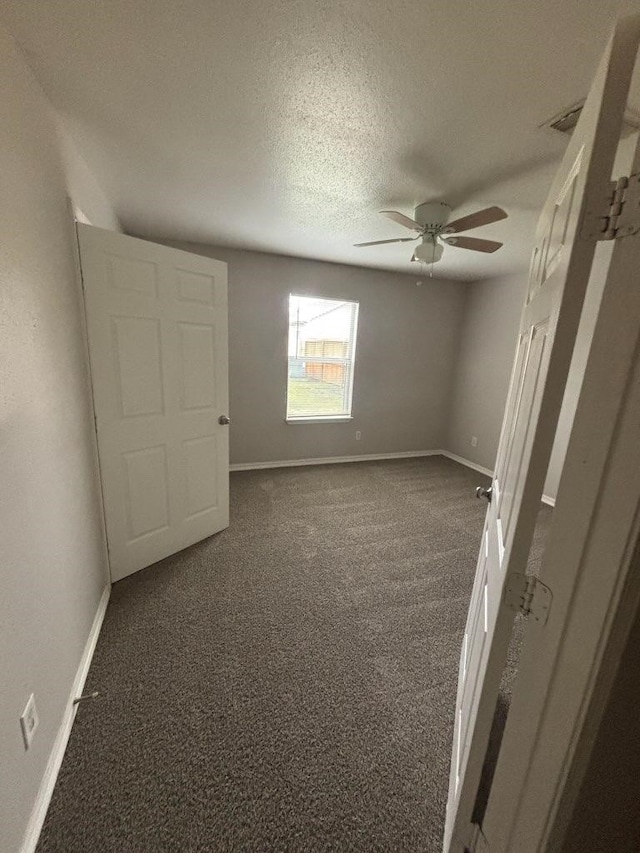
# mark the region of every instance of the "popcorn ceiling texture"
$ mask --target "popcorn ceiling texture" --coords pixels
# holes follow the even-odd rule
[[[424,200],[445,199],[459,216],[492,203],[505,206],[511,218],[476,233],[505,242],[505,247],[490,257],[448,247],[437,271],[440,277],[476,280],[526,268],[538,213],[567,139],[561,134],[538,128],[541,122],[585,96],[616,14],[637,10],[637,0],[538,0],[534,3],[488,0],[462,4],[394,0],[274,0],[184,0],[111,0],[99,4],[76,0],[4,0],[3,13],[26,50],[56,108],[60,109],[95,175],[111,199],[126,231],[152,239],[179,239],[410,272],[411,244],[356,250],[352,243],[408,233],[378,215],[378,210],[395,206],[408,213]]]

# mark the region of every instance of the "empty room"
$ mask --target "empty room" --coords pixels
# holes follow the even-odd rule
[[[0,850],[4,853],[239,853],[349,851],[356,853],[636,853],[640,846],[640,671],[640,287],[640,4],[638,0],[430,3],[191,0],[6,0],[0,11],[0,572]]]

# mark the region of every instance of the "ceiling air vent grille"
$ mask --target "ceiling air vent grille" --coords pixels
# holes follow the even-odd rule
[[[539,126],[549,128],[558,131],[567,135],[571,135],[577,124],[585,102],[585,98],[570,108],[564,110],[549,120],[544,122]],[[640,128],[640,115],[631,109],[627,109],[624,116],[621,137],[625,138],[632,134],[637,132]]]

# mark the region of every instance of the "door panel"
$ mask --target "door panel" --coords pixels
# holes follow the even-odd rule
[[[130,317],[111,317],[113,348],[113,355],[116,365],[118,384],[119,410],[123,418],[139,416],[164,414],[164,401],[162,367],[160,323],[156,318]]]
[[[517,410],[514,415],[514,423],[518,428],[512,433],[509,451],[502,471],[496,474],[496,480],[502,475],[502,487],[500,491],[500,499],[496,505],[497,519],[500,529],[499,542],[502,553],[506,550],[506,543],[510,542],[515,518],[514,511],[518,504],[519,493],[523,486],[523,467],[529,457],[535,428],[535,415],[538,410],[547,362],[545,356],[548,351],[546,347],[549,323],[547,319],[532,328],[530,332],[527,358],[521,382],[521,394]]]
[[[637,23],[621,22],[612,38],[542,213],[533,250],[526,301],[521,319],[519,340],[498,451],[492,498],[487,512],[461,654],[453,750],[444,844],[445,853],[460,853],[473,844],[475,830],[471,820],[513,624],[514,611],[503,603],[505,586],[515,573],[524,574],[529,551],[596,242],[582,238],[580,231],[584,218],[599,208],[604,211],[611,191],[611,174],[637,48]]]
[[[126,498],[126,510],[129,532],[129,542],[133,542],[141,538],[168,528],[170,515],[168,497],[169,492],[167,454],[165,445],[123,453],[124,468],[123,475]]]
[[[120,579],[228,526],[228,426],[217,423],[220,415],[227,413],[228,400],[226,264],[101,229],[79,224],[78,231],[86,311],[99,455],[112,579]]]
[[[204,409],[209,408],[215,404],[216,395],[215,378],[215,340],[214,329],[208,325],[180,322],[178,326],[180,344],[181,366],[180,386],[182,391],[181,398],[181,406],[183,410]]]

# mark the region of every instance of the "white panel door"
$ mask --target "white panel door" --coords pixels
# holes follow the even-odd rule
[[[628,90],[637,51],[639,21],[632,19],[620,23],[603,59],[586,104],[540,218],[530,272],[527,297],[522,316],[514,366],[496,462],[496,468],[461,652],[453,749],[443,850],[458,853],[475,846],[472,816],[515,613],[505,602],[505,591],[518,589],[526,566],[582,306],[595,248],[595,238],[588,235],[607,225],[594,214],[604,213],[612,194],[611,177]]]
[[[78,223],[78,233],[85,300],[97,435],[111,574],[114,582],[229,526],[229,427],[225,422],[228,405],[227,279],[225,263]]]

